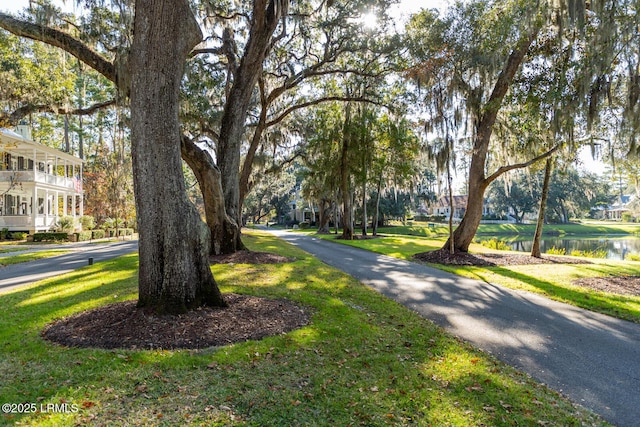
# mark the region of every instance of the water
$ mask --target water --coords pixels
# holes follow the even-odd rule
[[[598,251],[603,250],[607,252],[607,259],[623,260],[627,254],[633,254],[640,255],[640,238],[600,236],[599,237],[579,238],[571,238],[543,237],[540,244],[542,254],[553,247],[560,249],[564,248],[568,256],[573,250],[586,251]],[[520,240],[518,241],[507,242],[513,250],[531,252],[532,240]]]

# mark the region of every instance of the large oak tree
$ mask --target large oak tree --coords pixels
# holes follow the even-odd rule
[[[224,301],[216,284],[209,266],[210,233],[195,209],[187,199],[180,158],[179,90],[185,63],[191,51],[202,39],[201,31],[187,2],[182,0],[140,0],[136,3],[134,37],[130,54],[121,55],[111,60],[74,37],[54,28],[16,19],[5,14],[0,14],[0,27],[20,36],[35,39],[63,49],[75,56],[115,83],[121,93],[131,98],[133,170],[140,238],[139,305],[158,313],[178,313],[202,305],[225,306]]]

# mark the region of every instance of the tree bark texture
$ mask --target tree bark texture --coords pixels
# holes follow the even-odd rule
[[[484,106],[483,112],[479,117],[477,125],[469,173],[468,194],[468,200],[465,213],[453,236],[455,252],[467,252],[479,226],[482,217],[485,191],[491,182],[497,178],[499,174],[492,174],[489,180],[485,176],[485,170],[488,151],[494,124],[506,94],[531,45],[539,33],[539,27],[535,27],[533,31],[522,39],[511,53],[506,62],[505,66],[496,80],[489,99]],[[449,238],[442,249],[448,249],[451,243]]]
[[[548,157],[545,165],[545,172],[539,209],[537,224],[532,245],[531,256],[538,258],[541,258],[540,243],[543,229],[550,183],[550,179],[553,161],[551,157]]]
[[[201,305],[224,306],[224,302],[210,269],[209,262],[210,233],[187,197],[181,165],[179,115],[179,88],[188,52],[201,40],[202,35],[186,0],[137,0],[134,26],[134,39],[131,51],[131,120],[133,169],[139,234],[139,306],[148,308],[157,313],[180,313]]]
[[[377,236],[377,232],[379,224],[379,208],[381,196],[382,180],[382,171],[378,178],[377,188],[376,192],[375,209],[374,215],[372,223],[372,232],[373,236]]]
[[[332,199],[327,199],[321,198],[319,201],[319,217],[318,234],[328,234],[330,231],[329,226],[329,222],[334,208]]]
[[[345,121],[343,129],[340,166],[340,186],[343,205],[343,212],[342,221],[343,229],[342,238],[346,240],[353,240],[354,231],[353,223],[352,200],[352,192],[350,180],[349,155],[351,135],[350,124],[351,117],[350,116],[351,107],[348,103],[345,110]]]
[[[230,217],[226,213],[221,182],[221,175],[220,171],[209,154],[198,146],[189,138],[183,136],[181,142],[181,154],[183,159],[194,173],[199,185],[203,198],[207,226],[209,227],[211,237],[210,254],[214,255],[235,253],[238,249],[237,240],[234,236],[238,234],[238,224]]]
[[[221,173],[226,212],[232,218],[239,224],[242,224],[240,204],[240,150],[245,128],[245,123],[248,111],[256,84],[263,69],[263,62],[269,50],[273,34],[283,13],[286,13],[287,2],[280,0],[255,0],[249,36],[240,64],[233,70],[233,83],[229,93],[222,118],[220,135],[217,147],[217,160]],[[239,230],[235,236],[229,237],[236,239],[238,246],[242,247]]]

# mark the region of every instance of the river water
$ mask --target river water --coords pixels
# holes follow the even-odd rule
[[[544,237],[541,241],[541,252],[543,253],[552,248],[564,248],[568,256],[573,250],[586,251],[598,251],[603,250],[607,252],[607,259],[623,260],[627,254],[631,254],[640,255],[640,238],[624,236],[626,237],[598,236],[597,237],[577,238],[572,238]],[[531,252],[532,240],[516,240],[508,243],[513,250]]]

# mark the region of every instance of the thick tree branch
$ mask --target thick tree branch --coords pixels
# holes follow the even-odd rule
[[[49,105],[35,105],[31,104],[21,107],[9,114],[0,114],[0,123],[14,126],[18,124],[23,118],[32,113],[44,113],[65,114],[79,116],[90,115],[99,110],[112,106],[116,104],[116,100],[112,99],[104,102],[98,103],[88,107],[75,109],[71,109],[64,107]]]
[[[96,52],[79,40],[61,31],[44,26],[16,19],[9,15],[0,12],[0,27],[18,36],[28,38],[48,44],[62,49],[88,65],[94,69],[112,82],[117,83],[117,71],[115,65]]]
[[[350,102],[356,102],[372,104],[381,106],[385,106],[384,104],[367,98],[361,97],[337,96],[333,96],[329,97],[325,97],[295,105],[287,109],[274,119],[266,123],[266,127],[274,126],[283,120],[288,116],[295,111],[325,102],[335,101]]]
[[[190,58],[192,58],[198,55],[205,54],[212,54],[217,55],[226,53],[223,47],[219,47],[217,48],[211,48],[195,49],[190,52]]]
[[[487,186],[496,179],[500,176],[507,172],[515,169],[519,169],[527,167],[533,164],[550,156],[560,148],[560,145],[556,145],[551,149],[544,153],[526,162],[503,166],[499,168],[491,175],[484,180]]]

